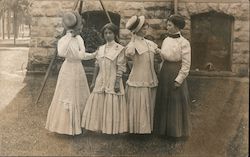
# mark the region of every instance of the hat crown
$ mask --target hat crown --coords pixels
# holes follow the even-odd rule
[[[136,16],[132,16],[128,21],[126,24],[126,28],[133,32],[136,32],[140,30],[140,29],[143,25],[145,21],[145,17],[143,16],[139,16],[139,17],[135,15]]]
[[[70,12],[66,12],[63,16],[63,23],[66,28],[69,28],[75,26],[77,22],[77,18],[74,13]]]

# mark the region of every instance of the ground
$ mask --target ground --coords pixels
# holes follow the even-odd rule
[[[216,77],[196,77],[192,76],[188,79],[190,94],[192,102],[191,106],[192,112],[191,116],[192,126],[192,133],[188,140],[175,142],[168,140],[163,137],[157,137],[153,135],[131,135],[127,134],[117,135],[106,135],[87,131],[80,135],[76,136],[59,135],[54,133],[50,133],[44,128],[48,109],[54,92],[57,75],[50,76],[40,100],[36,106],[34,103],[43,79],[43,75],[25,75],[25,68],[27,64],[28,51],[28,47],[0,47],[0,54],[1,58],[0,69],[0,101],[0,156],[85,156],[93,155],[98,156],[155,156],[200,157],[246,157],[248,154],[248,95],[249,83],[248,78]]]

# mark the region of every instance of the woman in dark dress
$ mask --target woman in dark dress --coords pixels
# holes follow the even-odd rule
[[[189,107],[189,97],[187,84],[186,79],[189,73],[191,61],[191,50],[189,41],[187,40],[181,35],[180,30],[185,27],[185,23],[184,18],[178,15],[171,15],[167,22],[167,29],[168,35],[163,42],[161,50],[161,55],[163,60],[163,64],[159,76],[159,83],[157,91],[156,100],[155,110],[154,115],[154,133],[165,136],[177,138],[178,137],[188,137],[190,133]]]

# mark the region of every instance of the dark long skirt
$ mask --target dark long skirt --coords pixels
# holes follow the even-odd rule
[[[184,80],[181,86],[177,88],[174,88],[174,81],[178,74],[181,67],[181,62],[173,62],[165,61],[162,67],[159,78],[159,82],[157,91],[155,108],[154,115],[154,126],[153,130],[155,134],[164,135],[170,137],[185,137],[189,136],[190,132],[189,107],[189,101],[190,103],[187,84],[186,80]]]

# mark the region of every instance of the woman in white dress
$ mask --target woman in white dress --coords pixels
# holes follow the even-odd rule
[[[63,17],[63,24],[66,30],[66,34],[58,42],[58,55],[65,58],[59,73],[56,87],[53,99],[49,108],[47,118],[46,127],[49,131],[54,132],[61,134],[74,135],[81,134],[81,119],[83,110],[87,99],[90,93],[84,69],[82,65],[81,60],[86,60],[95,58],[95,54],[86,53],[83,40],[79,34],[82,29],[82,21],[81,17],[78,12],[66,12]]]
[[[125,98],[124,87],[123,88],[122,78],[123,72],[127,71],[126,70],[126,62],[124,52],[124,47],[117,43],[118,29],[114,24],[109,23],[104,26],[102,30],[102,33],[106,42],[106,44],[99,47],[96,58],[97,59],[95,72],[91,87],[95,87],[87,101],[85,109],[83,113],[82,122],[82,127],[88,130],[101,132],[108,134],[116,134],[126,132],[128,131],[128,110]]]

